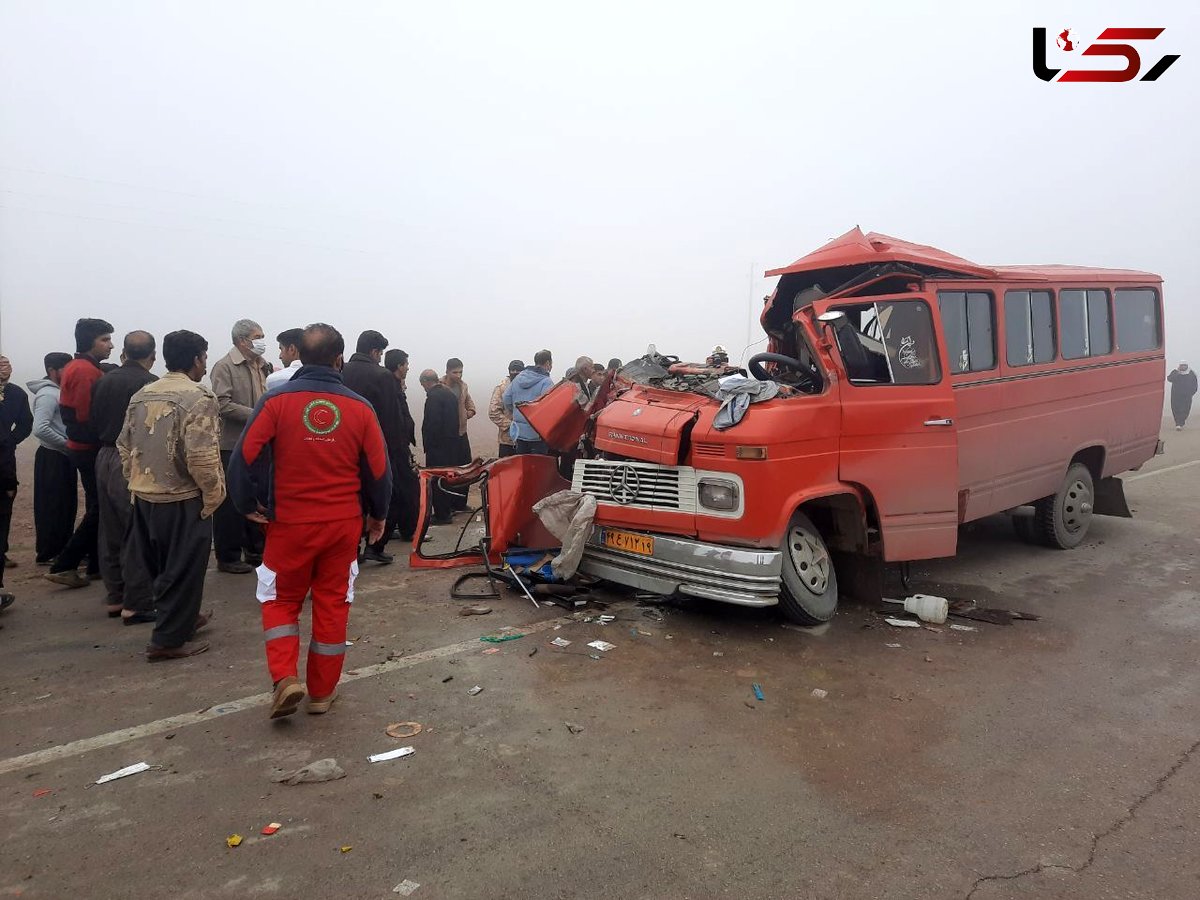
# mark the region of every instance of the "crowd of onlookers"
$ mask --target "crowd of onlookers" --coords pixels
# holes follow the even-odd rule
[[[265,394],[288,382],[299,371],[305,328],[289,328],[276,336],[280,366],[269,363],[266,334],[257,322],[245,318],[232,325],[232,348],[209,367],[206,340],[190,331],[171,332],[162,345],[171,389],[152,387],[161,380],[151,373],[160,352],[153,334],[138,330],[126,334],[114,364],[113,325],[102,319],[84,318],[75,325],[75,353],[53,352],[44,357],[45,376],[28,382],[29,394],[10,382],[13,368],[0,356],[0,554],[9,568],[16,564],[7,555],[13,503],[17,488],[15,447],[31,435],[37,439],[33,483],[36,564],[47,567],[46,579],[69,588],[80,588],[99,578],[104,584],[106,613],[130,625],[157,621],[156,578],[203,578],[204,565],[174,572],[146,562],[156,553],[144,526],[140,540],[136,498],[147,501],[149,513],[161,514],[168,503],[197,502],[220,572],[248,575],[263,563],[264,531],[261,524],[239,511],[224,491],[208,510],[214,471],[224,477],[242,433]],[[369,402],[381,428],[391,467],[392,500],[382,537],[361,547],[360,560],[390,563],[389,540],[413,541],[420,501],[416,428],[406,388],[410,357],[375,329],[360,334],[353,353],[340,366],[343,385]],[[478,413],[459,360],[451,358],[441,375],[429,368],[418,376],[425,398],[420,440],[428,468],[467,465],[473,458],[467,422]],[[496,429],[500,455],[549,452],[519,407],[553,388],[551,352],[541,349],[530,366],[513,359],[503,380],[493,388],[487,412]],[[619,360],[603,365],[581,356],[565,376],[590,397]],[[446,523],[467,505],[466,495],[439,489],[433,496],[432,523]],[[161,418],[178,431],[170,439],[155,433],[154,422]],[[0,609],[12,604],[0,571]],[[84,512],[77,522],[79,486],[83,486]],[[212,390],[197,385],[207,373]],[[206,415],[210,396],[216,414]]]

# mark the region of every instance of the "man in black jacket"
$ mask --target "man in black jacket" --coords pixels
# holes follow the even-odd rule
[[[3,589],[3,573],[7,563],[7,554],[13,506],[18,483],[15,454],[16,446],[28,437],[32,431],[33,419],[27,395],[21,388],[10,383],[13,368],[6,357],[0,356],[0,611],[13,603],[13,595]]]
[[[428,369],[421,373],[420,382],[427,394],[422,429],[422,439],[428,468],[452,467],[457,465],[461,446],[459,422],[459,401],[453,392],[439,381],[436,371]],[[452,495],[434,483],[432,501],[434,515],[432,520],[433,524],[447,524],[451,521]]]
[[[374,409],[385,439],[391,465],[394,472],[399,460],[407,460],[409,451],[404,438],[401,413],[392,375],[380,364],[389,340],[377,331],[368,330],[361,333],[358,339],[355,352],[343,366],[342,379],[345,386],[367,400]],[[385,529],[383,537],[377,542],[366,547],[362,558],[384,564],[391,563],[394,557],[384,551],[390,536],[390,529]]]
[[[129,401],[138,390],[157,379],[150,371],[156,360],[156,345],[154,336],[144,331],[132,331],[124,338],[121,366],[103,375],[93,388],[90,417],[101,444],[96,460],[96,478],[99,507],[99,556],[100,572],[108,594],[108,610],[119,612],[125,625],[155,622],[153,588],[149,573],[137,555],[128,553],[127,533],[132,516],[132,507],[128,483],[124,476],[116,442],[122,430]]]
[[[403,541],[413,541],[419,510],[419,480],[412,448],[416,448],[415,425],[408,403],[405,383],[409,368],[409,356],[404,350],[392,349],[385,354],[385,367],[392,375],[401,415],[401,437],[406,449],[402,456],[394,461],[393,501],[389,516],[389,530],[394,527]]]

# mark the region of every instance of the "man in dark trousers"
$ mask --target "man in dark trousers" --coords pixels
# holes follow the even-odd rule
[[[53,352],[44,357],[45,378],[28,382],[27,387],[33,398],[33,434],[39,444],[34,459],[34,512],[36,565],[47,567],[66,545],[74,529],[77,507],[78,481],[76,471],[67,454],[67,437],[59,403],[60,384],[62,372],[72,359],[69,353]]]
[[[461,455],[461,445],[459,425],[459,399],[445,384],[440,382],[435,371],[428,369],[421,373],[419,381],[427,393],[422,428],[422,441],[428,468],[440,468],[456,466]],[[450,524],[453,503],[457,498],[436,482],[432,486],[433,524]]]
[[[213,515],[227,495],[220,453],[221,420],[218,401],[213,392],[199,383],[207,368],[207,340],[193,332],[180,330],[165,335],[162,349],[168,375],[143,387],[131,398],[117,447],[134,501],[130,531],[131,552],[146,568],[152,580],[156,624],[145,654],[149,662],[186,658],[208,650],[208,643],[194,641],[195,633],[207,624],[210,617],[201,613],[205,576],[213,535]]]
[[[73,588],[87,586],[90,576],[99,574],[98,532],[99,518],[99,503],[95,472],[96,459],[100,448],[98,437],[90,420],[92,390],[104,373],[100,364],[112,354],[112,324],[102,319],[83,318],[78,320],[75,329],[76,350],[75,359],[64,369],[60,390],[60,408],[68,437],[68,453],[79,474],[85,496],[85,512],[68,543],[51,565],[50,570],[44,577],[52,582]],[[85,556],[88,560],[88,577],[81,576],[77,570]],[[116,617],[120,613],[110,611],[110,616]]]
[[[148,572],[140,559],[128,553],[127,533],[132,516],[132,503],[116,442],[123,428],[130,399],[144,386],[158,379],[150,371],[156,360],[155,338],[146,331],[132,331],[124,337],[121,367],[103,375],[92,390],[91,419],[100,442],[100,448],[96,460],[96,479],[99,509],[99,538],[100,572],[107,590],[108,612],[120,614],[125,625],[154,622],[153,589]]]
[[[358,568],[357,553],[366,502],[368,540],[375,543],[383,534],[391,490],[391,470],[383,435],[371,405],[344,385],[340,372],[345,343],[336,329],[320,322],[306,327],[301,345],[302,366],[288,383],[267,394],[255,409],[232,456],[229,472],[231,498],[240,512],[268,529],[263,563],[258,570],[258,589],[268,666],[274,689],[271,719],[293,714],[305,692],[298,679],[299,619],[306,596],[312,594],[312,631],[306,671],[310,715],[327,713],[336,698],[345,653],[346,629]],[[258,502],[265,481],[271,501],[266,509]],[[271,448],[269,468],[260,463],[266,449]]]
[[[18,386],[10,383],[12,367],[8,358],[0,355],[0,609],[12,605],[13,595],[4,590],[3,573],[6,563],[13,506],[18,485],[15,454],[16,446],[28,437],[32,431],[33,419],[26,392]]]
[[[368,330],[361,333],[358,339],[355,352],[342,368],[342,379],[345,387],[366,399],[374,410],[383,434],[393,469],[408,457],[409,451],[404,439],[399,401],[396,394],[394,377],[381,365],[384,350],[389,342],[379,331]],[[384,535],[374,543],[369,543],[363,554],[363,559],[383,564],[391,563],[395,557],[384,552],[390,537],[390,529],[385,529]]]
[[[1177,369],[1168,374],[1168,380],[1171,385],[1170,404],[1177,431],[1182,430],[1190,414],[1193,398],[1197,391],[1198,384],[1196,375],[1187,362],[1181,362]]]
[[[419,513],[419,479],[413,450],[416,446],[415,423],[408,402],[406,390],[406,379],[409,369],[409,356],[404,350],[394,349],[385,353],[385,367],[392,375],[401,415],[401,438],[405,448],[400,459],[394,461],[393,473],[394,477],[392,507],[389,513],[389,529],[394,527],[402,540],[412,542]]]

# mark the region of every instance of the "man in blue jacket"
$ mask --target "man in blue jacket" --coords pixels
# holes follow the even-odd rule
[[[519,404],[536,400],[548,392],[554,386],[550,374],[552,367],[552,356],[549,350],[541,350],[535,354],[533,366],[527,367],[516,376],[505,391],[502,400],[505,410],[512,414],[513,420],[511,431],[518,454],[549,454],[548,447],[529,423],[519,408]]]

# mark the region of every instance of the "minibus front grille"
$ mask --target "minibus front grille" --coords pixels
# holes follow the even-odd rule
[[[678,467],[631,461],[587,460],[576,462],[572,486],[575,491],[593,495],[599,502],[644,509],[658,509],[694,513],[696,508],[696,471],[690,467]]]

